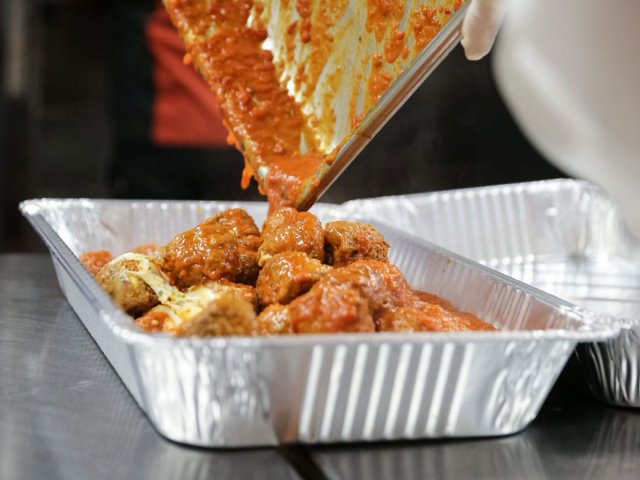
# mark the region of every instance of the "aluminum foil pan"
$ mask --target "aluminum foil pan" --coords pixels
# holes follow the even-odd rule
[[[627,231],[616,207],[598,187],[587,182],[571,180],[545,181],[355,201],[344,204],[345,215],[373,217],[455,251],[587,309],[607,316],[610,322],[622,328],[620,336],[608,342],[580,345],[577,351],[577,359],[586,378],[587,387],[598,399],[621,406],[640,407],[640,244]]]
[[[302,443],[504,435],[523,429],[534,417],[577,342],[599,340],[616,334],[618,329],[586,311],[444,249],[408,236],[382,224],[378,225],[393,246],[390,255],[415,288],[430,291],[500,327],[501,332],[395,334],[391,333],[291,336],[256,338],[179,339],[168,335],[143,333],[110,299],[78,261],[77,253],[104,247],[118,253],[137,244],[155,240],[162,242],[219,210],[233,206],[244,207],[259,220],[267,212],[264,204],[174,202],[63,200],[40,200],[25,201],[20,208],[50,249],[62,291],[142,409],[160,433],[173,440],[200,446],[230,447]],[[324,221],[344,216],[341,207],[318,205],[315,211]]]

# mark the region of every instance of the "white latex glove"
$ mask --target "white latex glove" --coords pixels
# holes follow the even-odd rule
[[[462,38],[461,43],[464,48],[466,56],[469,60],[478,60],[484,57],[491,49],[494,43],[499,27],[505,15],[507,0],[472,0],[465,17],[462,28]]]
[[[640,27],[640,2],[636,0],[519,0],[509,4],[509,12],[493,57],[495,75],[500,92],[524,133],[546,158],[568,173],[597,183],[617,202],[629,228],[640,240],[640,49]]]

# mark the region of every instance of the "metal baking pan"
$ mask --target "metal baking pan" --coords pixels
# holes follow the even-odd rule
[[[545,181],[353,201],[344,205],[345,215],[373,217],[476,260],[582,307],[605,315],[622,329],[618,338],[605,342],[579,345],[576,358],[585,377],[587,387],[596,398],[612,404],[640,408],[640,244],[627,231],[616,207],[598,187],[587,182],[572,180]]]
[[[277,337],[177,338],[163,334],[150,335],[139,330],[127,315],[117,308],[76,258],[81,252],[105,247],[118,254],[137,244],[155,240],[162,242],[221,209],[241,205],[260,221],[267,206],[253,203],[61,200],[44,199],[22,202],[21,210],[49,247],[63,293],[133,396],[159,432],[172,440],[199,446],[239,447],[298,442],[307,443],[503,435],[522,430],[534,417],[577,342],[601,340],[616,334],[618,328],[602,321],[600,317],[444,249],[409,236],[383,224],[376,224],[392,245],[390,256],[414,287],[435,293],[503,329],[498,332],[435,333],[406,334],[388,333],[287,336]],[[344,217],[341,207],[318,205],[315,212],[324,220]]]

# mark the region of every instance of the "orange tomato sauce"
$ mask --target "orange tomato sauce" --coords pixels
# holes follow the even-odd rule
[[[166,7],[174,23],[182,33],[195,66],[202,74],[217,97],[227,126],[232,132],[231,139],[242,153],[254,162],[244,173],[242,185],[248,186],[250,176],[254,176],[261,166],[277,165],[277,171],[259,180],[272,205],[295,205],[302,179],[295,175],[300,169],[299,162],[317,166],[322,160],[322,155],[316,152],[300,153],[300,146],[303,135],[304,119],[299,107],[278,80],[272,53],[261,47],[268,34],[264,28],[247,26],[250,11],[253,5],[253,0],[218,0],[210,3],[188,0],[167,0]],[[215,20],[216,31],[212,36],[208,30],[212,16]],[[305,2],[299,2],[299,9],[304,12]],[[267,181],[271,176],[278,178],[277,182]],[[270,183],[277,183],[277,188],[269,188]]]
[[[418,298],[418,299],[426,303],[440,306],[444,310],[453,314],[459,318],[461,323],[465,326],[467,330],[478,331],[484,330],[487,331],[494,331],[498,329],[492,325],[482,320],[472,313],[460,311],[448,301],[442,298],[427,292],[419,291],[413,291]]]
[[[113,255],[107,250],[100,250],[96,251],[90,251],[85,253],[80,256],[80,261],[85,267],[92,275],[96,276],[103,266],[113,260]]]
[[[319,170],[323,163],[331,164],[335,153],[325,155],[320,152],[312,133],[313,121],[304,116],[299,105],[280,82],[280,77],[271,52],[262,47],[267,37],[267,29],[258,22],[264,5],[253,0],[163,0],[168,12],[185,42],[188,52],[184,60],[198,69],[216,95],[225,124],[230,131],[229,140],[245,155],[246,163],[241,182],[242,188],[248,188],[251,178],[256,178],[261,192],[267,195],[272,211],[282,206],[296,206],[305,185]],[[450,14],[450,9],[421,8],[410,13],[407,26],[400,30],[405,14],[405,2],[398,0],[368,0],[365,27],[382,45],[381,54],[373,56],[370,73],[352,72],[366,88],[365,111],[372,106],[389,88],[397,75],[385,67],[401,59],[409,56],[408,33],[412,34],[415,51],[422,50],[441,28],[438,13]],[[291,62],[295,44],[311,45],[313,53],[306,62],[300,64],[293,81],[299,86],[304,82],[303,96],[310,98],[321,80],[329,85],[338,84],[346,73],[340,68],[322,77],[334,47],[332,31],[336,21],[349,6],[348,0],[315,3],[310,0],[294,0],[298,18],[286,27],[287,59]],[[363,118],[365,112],[355,113],[355,102],[351,99],[349,119],[354,126]],[[335,111],[330,109],[322,124],[327,130],[326,121],[335,121]],[[282,0],[282,8],[286,10],[292,0]],[[456,0],[455,9],[462,5],[462,0]]]
[[[165,321],[170,318],[166,312],[162,311],[156,311],[152,310],[147,312],[143,315],[135,319],[134,323],[143,329],[148,332],[162,332]]]

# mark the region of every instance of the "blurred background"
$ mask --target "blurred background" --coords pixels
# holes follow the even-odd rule
[[[92,197],[190,199],[259,199],[256,189],[240,190],[241,155],[226,146],[218,113],[201,80],[181,62],[181,46],[156,0],[2,0],[0,14],[0,251],[23,251],[43,248],[17,210],[20,200],[36,197]],[[515,125],[496,90],[488,58],[476,63],[467,62],[458,47],[390,122],[322,199],[329,202],[342,202],[353,198],[429,191],[552,178],[564,176],[532,148]]]

